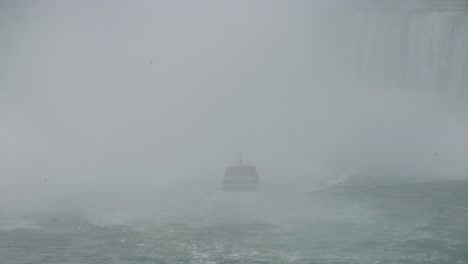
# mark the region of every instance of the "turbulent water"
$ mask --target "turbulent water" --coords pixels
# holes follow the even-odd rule
[[[347,185],[341,184],[310,193],[286,186],[265,186],[257,192],[224,192],[199,186],[173,187],[163,201],[155,200],[140,211],[120,211],[93,213],[79,213],[75,212],[11,217],[3,216],[0,221],[0,254],[3,263],[196,263],[460,263],[468,263],[468,181],[447,181],[442,182],[384,185]]]

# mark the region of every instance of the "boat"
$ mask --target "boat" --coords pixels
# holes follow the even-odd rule
[[[239,164],[240,165],[230,166],[226,168],[222,183],[223,187],[223,190],[257,190],[259,183],[259,179],[257,171],[255,166],[248,165],[244,165],[242,161],[242,157],[243,156],[239,155],[240,159]]]

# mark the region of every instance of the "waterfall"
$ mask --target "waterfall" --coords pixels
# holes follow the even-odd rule
[[[318,47],[312,57],[320,58],[313,67],[321,72],[315,78],[331,77],[341,79],[341,83],[362,87],[385,89],[401,88],[432,92],[445,98],[450,98],[455,102],[467,100],[468,68],[468,10],[450,10],[446,11],[436,10],[353,10],[355,11],[336,12],[326,17],[324,21],[314,21],[318,27],[326,27],[326,31],[316,30],[320,34],[315,34],[310,40],[312,46]]]
[[[358,55],[355,62],[356,75],[362,83],[369,85],[376,83],[381,83],[392,86],[441,92],[456,98],[464,97],[468,79],[468,12],[456,12],[452,11],[446,12],[432,11],[434,12],[396,13],[361,13],[354,15],[352,24],[353,28],[352,33],[357,40],[355,44]]]

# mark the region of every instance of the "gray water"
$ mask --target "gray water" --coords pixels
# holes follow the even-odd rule
[[[3,263],[197,263],[468,263],[467,219],[468,215],[468,181],[448,181],[443,182],[385,185],[337,185],[310,193],[284,186],[265,186],[257,192],[228,192],[197,186],[173,187],[163,201],[155,199],[137,210],[84,213],[73,212],[42,215],[28,215],[12,218],[2,216],[0,223],[0,253]]]
[[[184,1],[22,1],[0,0],[0,264],[172,263],[468,263],[468,95],[468,5],[466,1],[409,0],[405,1],[273,1]],[[258,166],[261,188],[255,192],[223,192],[220,187],[224,168],[236,163],[237,152],[244,152],[245,164]]]

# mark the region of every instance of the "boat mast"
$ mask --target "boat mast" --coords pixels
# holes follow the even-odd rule
[[[239,159],[239,163],[241,167],[243,162],[242,159],[242,153],[239,153],[238,155]]]

